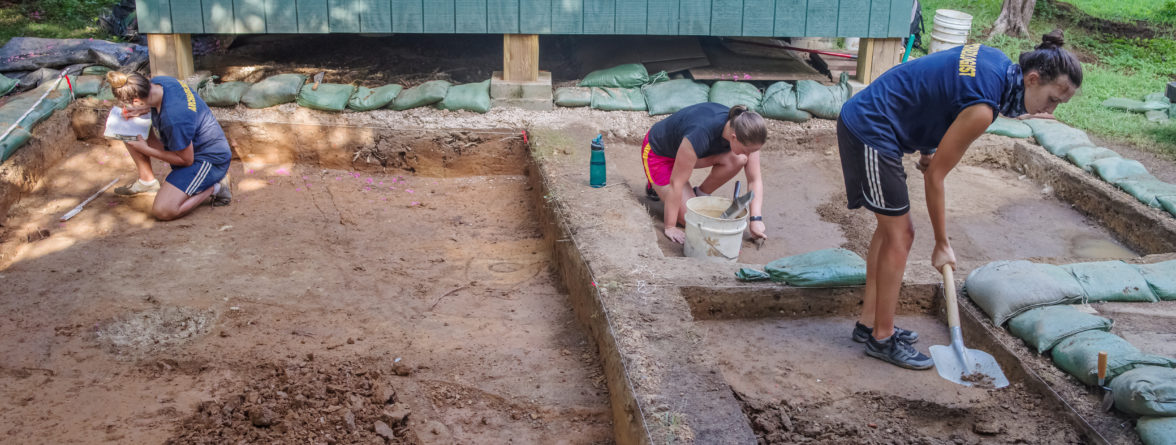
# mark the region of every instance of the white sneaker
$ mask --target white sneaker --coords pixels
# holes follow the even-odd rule
[[[158,179],[154,179],[149,182],[144,182],[141,180],[135,180],[131,185],[117,187],[113,190],[115,194],[125,196],[132,196],[144,193],[151,193],[156,192],[161,188]]]
[[[231,200],[230,176],[227,174],[221,181],[214,185],[214,191],[212,195],[212,206],[225,206],[230,204]]]

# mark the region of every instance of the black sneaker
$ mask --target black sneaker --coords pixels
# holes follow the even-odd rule
[[[886,341],[880,342],[871,336],[866,341],[865,354],[907,369],[922,370],[929,369],[934,366],[933,360],[926,355],[921,353],[908,343],[895,335]]]
[[[655,202],[660,201],[660,197],[657,194],[652,187],[651,183],[647,182],[645,190],[646,195],[648,199]]]
[[[855,322],[855,327],[852,334],[853,341],[860,343],[865,343],[868,338],[872,337],[873,329],[865,326],[859,322]],[[919,335],[917,332],[904,329],[896,326],[894,329],[894,335],[909,343],[913,344],[918,341]]]

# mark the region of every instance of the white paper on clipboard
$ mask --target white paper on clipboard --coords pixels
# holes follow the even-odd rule
[[[144,140],[148,139],[151,126],[151,120],[149,114],[127,119],[123,117],[121,107],[114,106],[111,110],[106,122],[104,137],[126,141],[131,140],[136,140],[141,136]]]

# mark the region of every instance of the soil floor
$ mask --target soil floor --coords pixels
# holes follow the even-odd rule
[[[234,201],[230,207],[203,207],[177,222],[157,222],[146,215],[152,197],[119,198],[107,191],[66,224],[56,219],[113,178],[130,181],[133,169],[125,152],[96,144],[58,167],[41,190],[14,207],[0,233],[0,308],[4,321],[0,326],[0,429],[11,443],[359,443],[610,443],[614,433],[598,354],[577,323],[551,268],[550,251],[541,236],[525,176],[439,178],[357,173],[296,166],[252,170],[233,163]]]

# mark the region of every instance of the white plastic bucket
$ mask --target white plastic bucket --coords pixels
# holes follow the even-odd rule
[[[721,262],[736,262],[742,245],[743,234],[747,226],[748,209],[744,209],[733,219],[720,219],[719,215],[731,205],[733,199],[711,196],[692,197],[686,204],[684,252],[686,256]]]
[[[938,9],[933,19],[932,40],[930,51],[932,53],[966,44],[973,17],[969,14],[959,11],[944,9]]]

